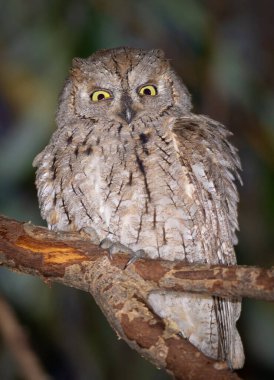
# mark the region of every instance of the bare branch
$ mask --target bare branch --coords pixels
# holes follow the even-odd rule
[[[142,277],[145,280],[155,281],[159,288],[175,291],[181,291],[199,293],[204,293],[222,297],[246,297],[268,301],[274,301],[274,267],[267,269],[257,267],[247,266],[200,265],[192,265],[180,262],[174,263],[158,261],[162,268],[169,268],[166,272],[159,275],[153,271],[153,263],[145,261],[136,264],[136,270]]]
[[[181,262],[171,262],[156,260],[141,260],[124,269],[129,257],[124,254],[118,254],[110,261],[106,251],[84,239],[79,234],[55,233],[44,228],[33,226],[28,223],[22,223],[2,217],[0,221],[0,264],[10,268],[15,271],[36,275],[47,281],[56,281],[75,288],[90,292],[108,320],[119,336],[125,340],[129,345],[158,367],[164,368],[178,379],[240,379],[237,375],[226,368],[226,364],[207,358],[186,340],[181,338],[156,315],[152,311],[148,305],[147,299],[150,292],[158,288],[179,291],[190,291],[213,294],[221,296],[246,296],[269,300],[274,300],[274,271],[257,268],[236,266],[226,267],[222,266],[188,265]]]
[[[84,239],[77,233],[56,233],[45,228],[34,226],[29,223],[22,223],[0,216],[0,264],[21,272],[35,275],[56,281],[82,290],[89,291],[84,280],[71,278],[68,272],[65,281],[63,277],[65,270],[72,265],[93,262],[108,256],[108,252]],[[124,273],[135,272],[153,288],[158,288],[179,291],[203,293],[224,297],[247,297],[269,301],[274,301],[274,267],[267,269],[249,266],[197,265],[192,265],[180,261],[174,262],[161,260],[141,259],[127,269]],[[125,254],[117,254],[108,265],[123,269],[130,258]]]

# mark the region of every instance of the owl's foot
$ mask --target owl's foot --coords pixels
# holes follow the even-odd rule
[[[131,250],[131,258],[127,263],[125,267],[126,268],[131,264],[135,263],[138,260],[145,257],[146,255],[145,256],[145,251],[142,249],[135,251]]]
[[[118,253],[119,252],[129,254],[131,254],[132,250],[126,246],[118,242],[114,242],[107,238],[104,238],[100,243],[100,247],[104,249],[108,250],[110,258],[112,258],[114,254]]]
[[[84,237],[82,238],[87,238],[89,240],[94,244],[98,245],[100,242],[99,236],[98,235],[95,230],[91,227],[83,227],[82,229],[81,227],[80,234]]]
[[[139,259],[145,256],[145,254],[144,250],[140,250],[134,251],[128,247],[118,242],[114,242],[107,238],[106,238],[101,241],[100,245],[103,249],[107,249],[109,253],[109,258],[112,259],[114,254],[115,254],[119,252],[123,253],[128,254],[132,257],[130,259],[127,263],[125,267],[126,268],[131,264],[132,264]]]

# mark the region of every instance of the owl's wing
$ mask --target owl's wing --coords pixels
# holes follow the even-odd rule
[[[175,143],[182,165],[186,168],[190,181],[194,186],[197,199],[197,207],[203,209],[202,213],[205,217],[201,221],[207,228],[211,228],[210,232],[212,237],[212,250],[216,249],[216,241],[217,243],[217,252],[213,252],[206,262],[214,263],[235,264],[233,249],[233,245],[237,244],[236,230],[238,229],[237,211],[238,193],[235,183],[235,179],[241,180],[239,174],[241,168],[237,150],[229,143],[228,139],[231,134],[223,125],[205,116],[199,115],[191,115],[177,119],[173,128]],[[210,213],[204,211],[210,209]]]
[[[235,179],[241,180],[238,173],[240,169],[240,162],[236,150],[227,140],[231,133],[221,124],[207,117],[198,115],[190,115],[176,120],[173,130],[175,145],[182,164],[186,169],[189,179],[195,190],[195,203],[200,216],[194,220],[198,222],[198,230],[203,232],[200,237],[201,241],[205,241],[202,261],[210,263],[235,264],[236,260],[233,245],[237,243],[235,232],[238,228],[237,215],[238,192],[235,184]],[[235,299],[226,300],[214,296],[214,306],[217,323],[219,339],[219,357],[233,363],[237,349],[241,343],[235,343],[239,339],[235,324],[240,312],[240,301]]]

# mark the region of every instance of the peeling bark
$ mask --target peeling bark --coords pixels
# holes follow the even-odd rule
[[[0,216],[0,264],[13,270],[38,276],[47,281],[53,281],[89,292],[94,298],[110,324],[121,338],[148,360],[172,374],[177,379],[239,379],[238,375],[228,369],[225,363],[212,360],[201,353],[186,340],[178,336],[165,321],[155,315],[148,305],[147,300],[150,291],[158,289],[164,289],[212,294],[224,297],[243,296],[274,301],[274,271],[255,267],[231,266],[190,265],[185,263],[143,259],[124,269],[129,257],[125,254],[118,254],[110,261],[107,251],[91,243],[79,234],[71,233],[55,233],[44,228],[34,226],[29,223],[22,223]]]

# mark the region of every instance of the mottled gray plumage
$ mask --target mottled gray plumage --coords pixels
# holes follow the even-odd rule
[[[58,129],[54,133],[49,144],[35,159],[34,164],[37,168],[36,182],[42,215],[50,229],[68,231],[84,231],[94,239],[94,231],[99,242],[105,239],[120,243],[135,251],[143,249],[148,257],[203,263],[235,264],[236,260],[233,246],[236,242],[238,193],[234,181],[240,166],[236,150],[228,141],[230,132],[219,123],[207,117],[191,113],[190,97],[184,85],[172,69],[160,50],[149,51],[127,48],[98,51],[86,59],[74,59],[72,69],[61,96],[57,116]],[[236,368],[243,366],[244,357],[241,340],[235,325],[240,313],[240,301],[236,299],[227,300],[200,295],[154,292],[149,297],[150,304],[156,313],[168,320],[170,325],[207,355],[214,358],[226,360],[231,367]],[[95,90],[106,90],[110,97],[93,101],[91,97]],[[153,86],[156,92],[154,97],[147,89],[141,94],[144,85]]]

